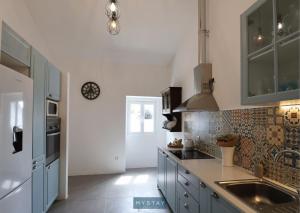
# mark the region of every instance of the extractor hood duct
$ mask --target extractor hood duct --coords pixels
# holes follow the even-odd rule
[[[179,106],[172,111],[177,112],[185,112],[206,111],[218,111],[219,109],[218,105],[214,98],[212,94],[213,88],[214,79],[212,77],[212,64],[206,62],[206,38],[208,35],[208,31],[206,28],[206,0],[199,0],[198,5],[199,34],[198,45],[199,45],[198,50],[198,57],[199,55],[198,61],[199,65],[194,68],[194,85],[196,94],[187,100]]]

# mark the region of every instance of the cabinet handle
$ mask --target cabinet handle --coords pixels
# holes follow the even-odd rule
[[[201,182],[200,186],[203,188],[206,188],[206,184],[202,182]]]
[[[185,174],[189,174],[191,173],[187,170],[185,170]]]
[[[184,192],[184,197],[188,198],[189,197],[187,192]]]
[[[188,180],[187,182],[186,180],[185,185],[188,186],[189,184]]]
[[[36,169],[36,165],[34,165],[33,168],[34,171]]]
[[[219,199],[219,197],[217,193],[215,192],[214,191],[211,195],[213,198],[218,199]]]
[[[33,161],[33,165],[36,165],[37,163],[37,161]]]
[[[184,203],[184,206],[187,210],[188,208],[188,204],[186,203]]]

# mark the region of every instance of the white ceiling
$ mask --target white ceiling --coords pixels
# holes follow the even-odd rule
[[[63,57],[77,60],[84,58],[112,58],[123,61],[139,61],[145,63],[168,64],[174,55],[178,46],[186,33],[194,32],[197,23],[197,0],[119,0],[121,13],[120,21],[121,31],[119,35],[115,36],[109,35],[107,31],[107,18],[105,14],[105,5],[108,0],[25,0],[31,13],[51,52],[56,54],[55,57]]]

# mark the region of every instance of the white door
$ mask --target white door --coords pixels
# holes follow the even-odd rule
[[[157,167],[157,147],[164,144],[165,133],[162,129],[162,125],[163,119],[162,115],[161,98],[155,97],[127,97],[126,100],[126,162],[126,168],[136,168]]]
[[[31,177],[32,159],[32,120],[33,84],[31,79],[23,75],[1,65],[0,66],[0,199],[21,185]]]

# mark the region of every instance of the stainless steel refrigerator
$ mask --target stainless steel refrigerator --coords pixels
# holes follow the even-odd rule
[[[32,156],[32,121],[33,99],[33,83],[31,79],[21,74],[2,65],[0,65],[0,213],[31,213],[31,188]]]

